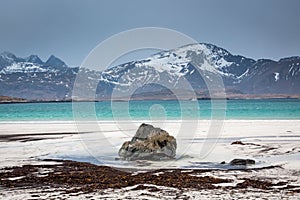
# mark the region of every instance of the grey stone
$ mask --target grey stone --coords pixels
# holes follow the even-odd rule
[[[119,151],[119,155],[122,159],[127,160],[163,160],[174,159],[176,155],[176,150],[177,146],[176,139],[172,136],[170,136],[168,132],[159,128],[156,128],[151,125],[147,124],[141,124],[131,141],[125,141]]]

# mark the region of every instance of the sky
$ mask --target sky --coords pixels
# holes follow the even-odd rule
[[[92,49],[109,37],[120,32],[135,28],[148,27],[159,27],[173,29],[189,36],[200,42],[211,43],[226,49],[233,54],[237,54],[256,59],[265,58],[277,60],[284,57],[293,56],[300,56],[300,0],[294,0],[176,0],[106,0],[0,0],[0,52],[9,51],[20,57],[25,57],[35,53],[45,61],[52,54],[62,59],[70,66],[79,66]]]

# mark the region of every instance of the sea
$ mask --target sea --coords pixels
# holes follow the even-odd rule
[[[289,120],[296,119],[300,119],[300,99],[249,99],[247,100],[192,100],[188,101],[170,100],[154,100],[132,101],[127,102],[119,101],[83,102],[61,102],[39,103],[24,103],[0,104],[0,121],[4,122],[7,121],[68,121],[76,119],[117,120],[115,119],[126,120],[145,120],[162,119],[167,120],[202,119],[206,120],[215,118],[228,119],[246,119],[257,120],[284,119]]]

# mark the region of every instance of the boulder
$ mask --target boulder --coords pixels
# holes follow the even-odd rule
[[[124,142],[120,149],[118,154],[122,159],[127,160],[166,160],[175,158],[177,145],[176,140],[173,136],[170,136],[168,132],[159,128],[156,128],[151,125],[142,123],[133,138],[129,141]]]
[[[233,159],[230,163],[230,165],[250,165],[255,164],[255,161],[251,159]]]

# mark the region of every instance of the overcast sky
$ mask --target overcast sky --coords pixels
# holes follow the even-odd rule
[[[141,27],[164,27],[179,31],[201,42],[211,43],[224,48],[235,54],[239,54],[253,58],[270,58],[276,60],[280,58],[295,55],[300,55],[300,0],[209,0],[205,1],[199,0],[183,0],[179,1],[171,0],[109,0],[105,1],[97,0],[0,0],[0,51],[10,51],[18,56],[23,57],[33,54],[37,54],[45,61],[52,53],[72,66],[79,66],[90,51],[98,44],[112,35],[129,29]]]

